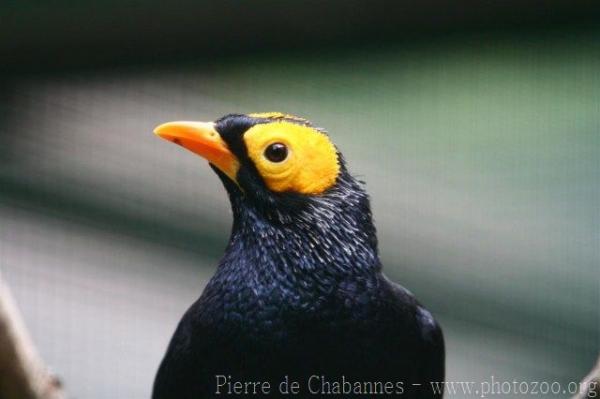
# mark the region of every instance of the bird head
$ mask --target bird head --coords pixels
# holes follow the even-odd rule
[[[155,133],[162,138],[177,144],[206,159],[221,179],[229,195],[234,216],[234,229],[245,229],[247,235],[281,236],[289,240],[291,235],[304,242],[312,240],[325,244],[329,241],[339,242],[347,251],[354,245],[366,246],[371,252],[376,253],[375,230],[372,223],[368,197],[361,184],[347,170],[344,159],[324,130],[313,126],[308,120],[289,114],[271,112],[247,114],[229,114],[213,122],[199,122],[181,121],[164,123],[155,129]]]

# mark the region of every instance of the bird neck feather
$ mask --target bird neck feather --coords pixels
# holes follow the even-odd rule
[[[291,287],[314,283],[325,287],[355,276],[369,276],[380,270],[376,233],[372,220],[368,196],[358,182],[349,176],[338,181],[335,188],[325,195],[306,199],[302,206],[278,204],[267,209],[248,206],[241,197],[232,198],[234,222],[226,256],[221,263],[221,268],[232,270],[257,284],[267,284],[280,279],[280,284],[288,282]]]

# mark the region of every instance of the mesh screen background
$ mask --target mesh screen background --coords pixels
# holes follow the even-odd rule
[[[578,381],[590,368],[599,348],[599,291],[600,110],[598,98],[600,91],[600,31],[525,40],[502,38],[485,41],[470,35],[417,46],[403,45],[328,54],[251,55],[206,65],[199,62],[166,67],[128,67],[31,76],[6,83],[0,98],[0,265],[43,357],[64,382],[73,398],[143,398],[149,395],[154,374],[177,321],[202,290],[226,244],[231,218],[226,196],[217,178],[200,159],[154,137],[151,129],[160,122],[181,119],[210,120],[227,113],[280,110],[301,115],[326,128],[347,159],[351,171],[365,180],[371,196],[386,273],[412,291],[440,320],[446,334],[448,380],[477,381],[491,378],[526,381]]]

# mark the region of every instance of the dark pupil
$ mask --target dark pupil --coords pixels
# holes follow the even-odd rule
[[[287,148],[284,144],[280,143],[275,143],[268,146],[265,151],[265,155],[267,159],[273,162],[281,162],[286,159],[288,152]]]

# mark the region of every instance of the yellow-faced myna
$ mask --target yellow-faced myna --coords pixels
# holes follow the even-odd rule
[[[303,118],[275,112],[269,113],[228,115],[212,123],[194,122],[170,122],[157,127],[154,133],[207,159],[227,189],[233,213],[233,224],[229,243],[214,275],[199,298],[184,315],[175,332],[155,379],[153,399],[200,399],[231,396],[280,397],[388,397],[425,398],[442,396],[430,384],[444,379],[444,347],[442,331],[429,312],[420,305],[409,291],[389,280],[382,272],[368,196],[363,187],[347,170],[344,159],[325,133]]]

